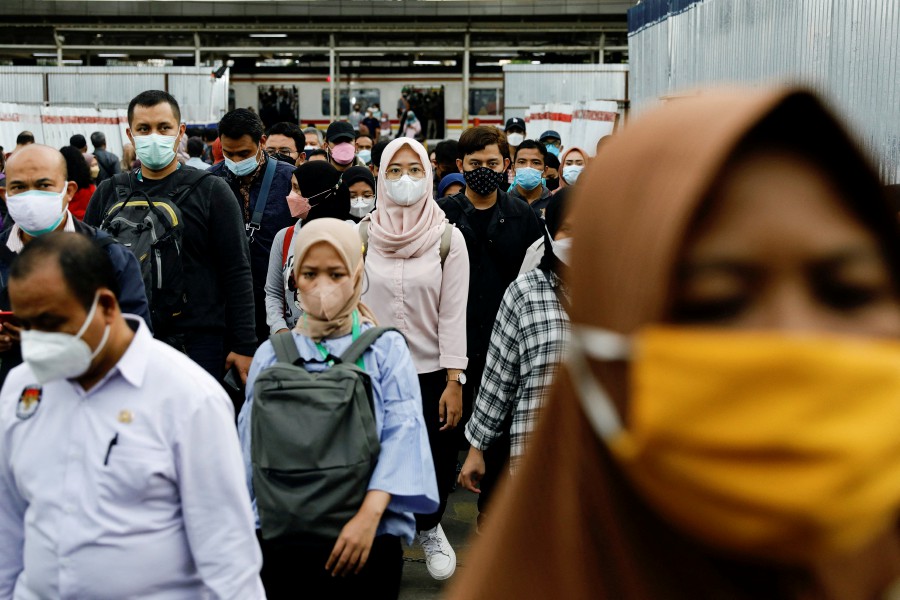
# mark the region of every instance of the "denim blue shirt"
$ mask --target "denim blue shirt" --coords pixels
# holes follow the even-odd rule
[[[381,446],[377,464],[367,489],[385,491],[391,495],[391,499],[375,535],[390,534],[403,538],[411,545],[415,531],[414,513],[430,514],[438,509],[438,493],[426,428],[422,412],[421,395],[417,374],[404,338],[396,332],[388,332],[381,336],[364,354],[365,369],[371,378],[377,432]],[[261,371],[277,362],[271,342],[267,340],[256,352],[248,376],[246,401],[239,414],[238,426],[247,482],[258,529],[259,520],[252,480],[251,451],[251,422],[254,383]],[[306,366],[312,373],[326,369],[320,352],[310,338],[294,332],[293,337],[301,357],[307,361]],[[324,344],[331,354],[339,357],[352,343],[351,334],[338,338],[325,340]]]

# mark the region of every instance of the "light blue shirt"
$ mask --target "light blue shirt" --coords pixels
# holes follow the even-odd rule
[[[404,538],[411,545],[415,532],[415,521],[413,513],[430,514],[438,509],[438,492],[427,433],[422,412],[421,394],[417,374],[404,338],[396,332],[386,332],[364,354],[365,370],[371,377],[376,427],[381,446],[376,467],[369,482],[368,490],[380,490],[391,494],[391,499],[375,535],[389,534]],[[252,480],[250,425],[253,405],[253,385],[261,371],[277,362],[271,342],[266,341],[256,352],[250,369],[246,387],[247,396],[238,419],[238,430],[253,510],[259,528],[259,520]],[[323,371],[326,367],[319,350],[310,338],[293,331],[293,337],[300,355],[311,372]],[[349,334],[339,338],[325,340],[324,344],[331,355],[340,356],[350,345],[353,339]]]

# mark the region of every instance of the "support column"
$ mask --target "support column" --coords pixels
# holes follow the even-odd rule
[[[605,62],[606,33],[601,33],[599,40],[599,47],[598,64],[604,64]]]
[[[329,37],[329,73],[330,107],[330,118],[333,122],[335,120],[336,106],[336,72],[335,67],[336,55],[334,35],[332,33]]]
[[[201,66],[201,53],[200,46],[201,48],[200,40],[198,32],[195,31],[193,35],[194,35],[195,54],[195,64],[196,68]]]
[[[466,32],[464,38],[463,68],[462,81],[462,130],[469,128],[469,103],[470,71],[470,33]]]

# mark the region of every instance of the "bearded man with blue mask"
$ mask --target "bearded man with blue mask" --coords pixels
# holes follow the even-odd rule
[[[234,366],[242,377],[246,377],[256,346],[253,318],[253,300],[248,248],[238,201],[225,182],[193,167],[179,165],[175,150],[185,132],[177,99],[164,91],[148,90],[131,99],[128,109],[128,136],[134,145],[141,167],[133,172],[118,174],[102,182],[89,203],[85,216],[85,222],[98,227],[126,199],[133,194],[151,199],[160,205],[177,199],[177,206],[182,216],[183,235],[179,260],[184,272],[183,306],[176,321],[170,324],[165,332],[155,328],[154,334],[185,353],[214,377],[221,380],[226,370]]]
[[[124,310],[140,317],[150,326],[151,321],[148,303],[138,261],[128,250],[105,233],[77,220],[68,210],[68,205],[77,187],[75,182],[69,182],[65,159],[57,149],[32,143],[10,157],[7,167],[8,192],[7,205],[13,225],[0,234],[0,310],[7,311],[11,309],[8,292],[8,273],[12,261],[25,247],[36,239],[55,231],[77,232],[93,240],[104,249],[113,265],[120,292],[120,302]],[[13,317],[0,325],[0,384],[4,380],[9,371],[22,362],[20,339],[21,330],[19,320]]]
[[[530,205],[535,214],[539,219],[543,219],[545,210],[551,196],[551,192],[547,187],[544,179],[547,173],[546,160],[548,152],[543,144],[530,140],[524,140],[515,150],[513,165],[514,180],[509,190],[509,196],[521,199]]]
[[[210,168],[209,172],[225,181],[238,199],[242,212],[249,246],[255,308],[254,317],[257,339],[262,341],[268,338],[269,328],[266,322],[265,301],[265,286],[272,243],[276,234],[283,229],[293,226],[296,220],[291,214],[286,198],[292,191],[291,180],[295,166],[270,158],[265,151],[267,137],[264,133],[264,125],[259,116],[250,110],[241,108],[227,113],[220,121],[218,127],[225,161]]]

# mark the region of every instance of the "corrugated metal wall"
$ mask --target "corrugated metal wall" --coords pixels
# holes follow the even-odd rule
[[[209,68],[179,67],[171,68],[97,67],[0,67],[0,102],[23,104],[46,104],[54,106],[124,109],[133,97],[142,91],[152,89],[166,90],[178,100],[184,121],[202,123],[218,121],[227,109],[227,78],[212,79]]]
[[[530,106],[535,104],[584,102],[594,100],[612,100],[623,102],[628,99],[627,65],[595,65],[575,64],[529,65],[510,64],[503,67],[504,74],[505,114],[507,118],[516,116],[524,117]]]
[[[899,0],[646,0],[629,14],[630,95],[633,109],[638,112],[664,96],[702,84],[723,82],[766,83],[781,81],[800,82],[820,91],[855,128],[867,149],[880,160],[882,174],[888,182],[900,183],[900,7]]]

